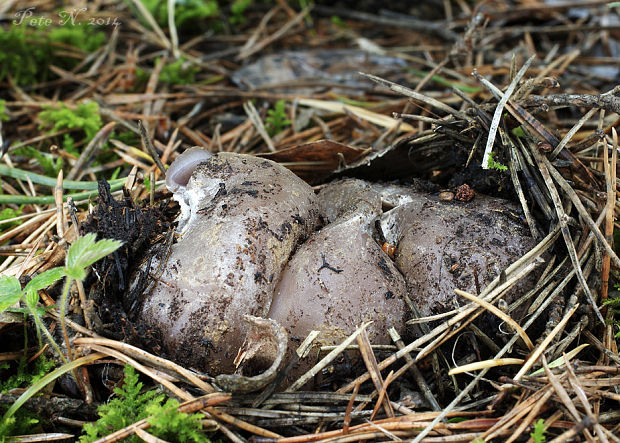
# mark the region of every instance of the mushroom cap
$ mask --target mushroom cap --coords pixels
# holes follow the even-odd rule
[[[173,246],[155,286],[145,297],[137,319],[161,337],[163,347],[171,358],[202,370],[217,374],[234,370],[233,361],[244,340],[246,327],[243,315],[265,317],[270,306],[272,293],[281,271],[300,241],[312,232],[318,222],[318,204],[311,188],[287,169],[272,161],[240,154],[218,153],[199,165],[187,183],[186,193],[191,196],[187,209],[191,212],[182,235]],[[153,264],[151,273],[158,269],[158,264]]]
[[[297,251],[287,265],[275,290],[271,307],[268,316],[281,324],[289,334],[289,356],[293,353],[298,345],[312,330],[320,331],[314,347],[339,344],[364,322],[372,320],[373,324],[367,330],[372,344],[391,344],[388,328],[393,327],[402,333],[409,315],[403,298],[406,288],[404,279],[389,257],[381,249],[371,235],[374,223],[380,211],[380,200],[371,197],[364,200],[358,200],[356,205],[348,210],[347,215],[330,224],[309,238]],[[303,359],[293,371],[294,375],[309,369],[312,363]],[[338,199],[332,200],[334,193],[330,192],[320,197],[328,197],[333,202],[342,201]],[[351,189],[351,182],[345,184],[344,190],[348,193]]]
[[[518,219],[519,208],[506,200],[479,195],[469,202],[450,201],[444,202],[426,195],[410,194],[410,202],[396,207],[382,216],[381,226],[386,239],[396,246],[395,263],[405,277],[409,295],[422,316],[448,311],[463,303],[454,294],[455,288],[476,294],[476,277],[479,288],[483,288],[495,278],[508,266],[537,244],[523,224]],[[510,291],[506,299],[509,303],[524,294],[535,283],[536,275],[531,275]]]
[[[182,187],[186,187],[194,171],[199,164],[207,161],[213,154],[201,147],[196,146],[186,150],[175,159],[166,172],[166,186],[170,192],[177,192]]]

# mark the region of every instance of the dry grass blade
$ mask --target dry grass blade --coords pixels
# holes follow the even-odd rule
[[[492,151],[496,135],[500,122],[504,107],[510,98],[518,83],[525,74],[536,56],[532,55],[524,64],[514,77],[497,105],[493,115],[489,130],[486,147],[485,148],[481,165],[483,169],[489,169],[489,157]]]
[[[390,440],[437,442],[469,441],[478,438],[515,442],[544,430],[546,441],[618,441],[619,370],[616,293],[618,257],[613,241],[620,212],[617,161],[620,97],[616,11],[603,0],[557,4],[532,2],[508,8],[501,2],[438,2],[440,8],[393,3],[383,8],[312,5],[305,9],[296,2],[197,2],[166,0],[110,0],[86,3],[75,0],[0,1],[0,138],[0,274],[18,277],[21,288],[43,272],[65,265],[67,247],[83,229],[93,229],[99,237],[134,236],[140,239],[125,252],[98,264],[73,294],[75,316],[59,327],[57,286],[43,289],[36,294],[47,333],[67,336],[73,349],[98,360],[102,350],[109,359],[78,368],[83,391],[60,398],[58,382],[48,396],[33,398],[23,404],[43,417],[59,417],[53,425],[74,435],[121,378],[119,364],[132,364],[168,395],[179,396],[188,412],[201,411],[209,440],[284,442]],[[164,332],[136,320],[145,307],[144,295],[160,285],[174,287],[166,266],[175,249],[177,206],[161,182],[167,165],[193,144],[212,151],[242,153],[273,160],[308,182],[319,197],[329,181],[343,177],[363,179],[380,189],[384,183],[419,181],[430,202],[467,209],[473,204],[459,200],[456,187],[466,183],[477,195],[509,199],[494,214],[511,220],[539,243],[529,252],[503,263],[470,268],[451,253],[434,256],[458,283],[447,287],[441,309],[423,309],[429,292],[406,281],[402,295],[409,310],[434,314],[400,319],[413,331],[380,329],[382,339],[373,339],[377,326],[351,324],[339,346],[326,346],[323,327],[290,336],[290,358],[267,386],[255,392],[230,396],[209,383],[220,374],[205,366],[217,361],[206,337],[198,346],[195,363],[169,361],[156,355],[174,355]],[[28,356],[31,365],[46,350],[20,350],[22,335],[34,336],[31,323],[15,312],[0,312],[4,359]],[[370,238],[391,244],[398,278],[405,251],[390,226],[369,226]],[[101,440],[109,443],[125,438],[159,441],[143,420]],[[280,99],[287,102],[282,131],[267,132],[263,111]],[[129,205],[109,230],[91,226],[106,206],[112,213],[116,203]],[[114,194],[92,209],[100,180],[109,180]],[[301,378],[296,377],[311,366],[310,349],[324,359]],[[394,210],[399,203],[382,197],[380,214]],[[62,8],[80,15],[58,24]],[[19,363],[9,360],[2,374],[13,375]],[[93,404],[74,413],[65,408],[93,400]],[[466,240],[471,233],[466,225],[455,241]],[[237,369],[253,376],[261,365]],[[18,395],[1,394],[2,402],[14,401]],[[486,170],[490,151],[497,166]],[[49,440],[61,437],[46,434],[31,438]],[[266,245],[257,241],[255,259]],[[90,112],[72,114],[87,104]],[[77,208],[62,201],[75,199]]]
[[[604,443],[608,443],[609,441],[601,425],[598,423],[596,418],[593,414],[592,408],[585,392],[574,372],[571,365],[568,361],[568,357],[564,356],[567,361],[566,368],[569,382],[573,389],[577,397],[580,401],[585,411],[588,418],[592,423],[600,441]]]
[[[411,365],[410,370],[416,382],[422,393],[431,406],[433,410],[440,411],[441,407],[430,389],[418,367],[417,367],[413,358],[408,352],[404,357],[408,365]],[[389,331],[390,336],[397,346],[400,351],[406,346],[405,345],[395,328],[390,328]]]
[[[453,108],[447,105],[442,102],[414,91],[408,88],[373,75],[360,72],[359,74],[364,76],[375,82],[385,86],[398,93],[422,102],[432,107],[436,108],[461,119],[468,121],[469,117],[464,113]]]
[[[414,132],[415,128],[408,124],[384,115],[370,111],[361,107],[346,104],[339,102],[304,98],[299,100],[299,104],[340,114],[349,112],[360,118],[389,129],[398,129],[398,131],[410,132]]]
[[[610,257],[616,266],[620,267],[620,259],[615,252],[607,242],[604,236],[584,206],[579,197],[573,189],[557,170],[544,156],[542,160],[553,178],[567,195],[573,203],[579,214],[586,223]]]
[[[510,411],[508,412],[492,426],[479,437],[487,442],[504,434],[505,434],[508,429],[515,424],[530,412],[535,405],[540,403],[541,399],[545,397],[550,390],[548,389],[544,389],[535,393]]]
[[[372,322],[367,322],[363,324],[352,334],[335,349],[329,353],[305,374],[301,376],[298,380],[285,390],[285,392],[294,392],[300,388],[323,369],[341,353],[345,350],[347,346],[353,342]]]
[[[460,366],[450,369],[448,374],[453,375],[468,372],[489,368],[508,365],[519,365],[523,364],[525,360],[516,358],[499,358],[501,359],[486,360],[468,364]]]
[[[86,347],[93,345],[101,345],[121,351],[132,354],[134,358],[158,367],[166,369],[177,374],[198,388],[208,393],[212,393],[216,390],[207,383],[198,378],[195,374],[180,366],[168,360],[153,355],[148,353],[143,350],[125,343],[109,339],[101,338],[78,338],[74,340],[74,345]]]
[[[385,385],[377,364],[377,362],[371,347],[366,331],[364,330],[357,336],[356,340],[359,346],[360,351],[367,369],[375,386],[376,391],[384,394],[383,399],[382,403],[386,413],[389,417],[393,417],[394,413],[387,395],[385,395]],[[378,399],[376,408],[379,407],[380,402]]]
[[[553,393],[552,389],[546,388],[541,392],[545,392],[536,402],[531,408],[528,414],[522,421],[512,434],[506,441],[506,443],[511,443],[517,440],[536,418],[541,410],[546,406]]]
[[[156,437],[140,428],[135,428],[134,433],[142,440],[148,443],[168,443],[168,441]]]
[[[578,279],[585,293],[592,308],[600,321],[604,324],[604,320],[591,292],[588,284],[584,276],[570,232],[568,228],[568,216],[565,212],[558,192],[552,180],[546,164],[542,156],[536,149],[532,149],[531,151],[538,164],[542,176],[545,181],[555,207],[559,224],[572,262]]]
[[[248,101],[244,103],[244,109],[250,120],[265,142],[268,148],[272,152],[277,151],[271,138],[268,134],[262,121],[253,103]]]
[[[603,160],[606,182],[607,202],[605,212],[606,212],[605,221],[605,236],[608,244],[613,245],[614,213],[616,202],[616,184],[618,139],[616,129],[612,128],[613,139],[612,152],[612,160],[610,166],[608,159],[608,147],[606,141],[603,150]],[[603,256],[601,295],[601,300],[606,300],[608,295],[610,264],[611,259],[607,253]]]
[[[148,153],[149,153],[151,158],[155,163],[159,169],[161,173],[165,175],[166,170],[149,136],[148,135],[145,127],[141,120],[139,120],[138,125],[143,145],[147,148]]]
[[[528,335],[515,320],[495,306],[473,295],[459,289],[455,288],[455,293],[465,298],[478,304],[492,313],[501,319],[520,335],[523,340],[530,351],[533,350],[534,346]]]
[[[107,140],[116,126],[116,122],[110,122],[101,128],[82,152],[80,156],[67,175],[67,180],[78,180],[83,176],[83,172],[89,162],[90,162],[97,151]]]
[[[566,134],[558,144],[553,150],[549,156],[550,160],[554,160],[560,152],[567,145],[582,126],[596,113],[596,109],[593,108],[588,111]]]
[[[572,400],[558,379],[551,371],[548,367],[545,357],[543,355],[542,359],[542,363],[545,370],[546,375],[554,389],[556,393],[560,398],[565,407],[567,408],[577,422],[581,422],[581,415],[578,411]],[[587,429],[583,430],[587,440],[592,442],[595,441]]]
[[[536,348],[529,356],[526,362],[515,376],[513,380],[520,380],[531,368],[538,360],[551,342],[555,337],[564,327],[566,323],[575,312],[579,305],[577,304],[569,311],[553,330]]]
[[[133,4],[155,32],[157,36],[160,40],[160,43],[167,48],[170,49],[172,46],[170,42],[164,33],[161,28],[152,15],[142,2],[138,0],[131,0]]]
[[[249,48],[240,52],[237,58],[238,60],[242,60],[257,52],[286,35],[292,28],[300,23],[312,8],[312,4],[301,11],[277,31],[275,33],[261,41],[254,44]]]

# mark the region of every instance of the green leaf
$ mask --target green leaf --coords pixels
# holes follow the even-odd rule
[[[66,275],[76,279],[83,280],[86,276],[86,268],[102,258],[113,252],[123,244],[117,240],[106,239],[95,241],[95,234],[89,233],[84,236],[78,238],[70,247],[67,254],[65,270]]]
[[[22,295],[21,286],[19,281],[16,277],[12,276],[0,276],[0,312],[2,312],[13,305],[18,302]]]
[[[543,419],[539,419],[535,424],[534,428],[534,432],[530,434],[531,438],[533,439],[534,443],[543,443],[546,441],[545,432],[545,424]]]
[[[24,291],[26,295],[26,301],[30,307],[35,307],[38,301],[38,291],[51,285],[65,276],[65,271],[63,268],[57,267],[48,270],[36,276],[25,286]]]
[[[274,108],[267,111],[267,116],[265,119],[266,124],[266,128],[270,136],[274,136],[283,130],[285,126],[291,125],[291,121],[287,117],[284,100],[278,100],[275,105]]]
[[[521,138],[526,137],[526,136],[525,132],[521,126],[518,126],[511,130],[511,133],[516,136]]]

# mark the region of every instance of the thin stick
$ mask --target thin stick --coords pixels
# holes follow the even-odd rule
[[[545,339],[541,342],[522,367],[516,375],[515,374],[514,380],[518,381],[527,373],[546,349],[547,347],[555,337],[564,327],[567,322],[572,316],[579,306],[577,303],[564,317]]]
[[[147,149],[153,160],[158,167],[162,174],[166,175],[166,170],[156,150],[151,141],[141,120],[138,120],[138,125],[140,132],[142,141],[144,145]]]
[[[485,149],[481,165],[484,170],[489,169],[489,160],[499,125],[502,113],[505,106],[517,85],[535,58],[533,54],[524,64],[520,70],[517,73],[497,105],[492,119]]]
[[[168,0],[167,4],[168,10],[168,24],[171,40],[173,56],[178,60],[180,56],[179,49],[179,42],[178,35],[176,27],[175,18],[175,0]]]
[[[530,351],[534,349],[534,345],[527,334],[515,320],[505,313],[493,305],[473,295],[459,289],[455,287],[454,292],[459,295],[478,304],[492,313],[511,326],[521,337]]]

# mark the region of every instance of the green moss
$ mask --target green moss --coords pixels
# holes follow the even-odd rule
[[[42,81],[46,81],[50,74],[48,68],[51,58],[51,48],[48,41],[42,37],[39,32],[27,30],[27,27],[15,26],[11,26],[8,30],[0,29],[0,81],[5,81],[10,73],[18,85],[30,85]]]
[[[3,381],[0,381],[0,392],[5,393],[13,389],[20,388],[24,388],[28,387],[40,379],[48,373],[54,368],[54,362],[42,355],[29,364],[24,357],[20,360],[15,373],[11,375]]]
[[[0,121],[7,121],[10,119],[6,111],[5,104],[6,106],[6,101],[0,99]]]
[[[208,18],[217,16],[219,13],[219,8],[216,0],[175,0],[174,17],[175,15],[175,25],[182,28],[184,24],[190,21],[193,23],[200,20],[204,20]],[[160,26],[164,27],[168,27],[168,9],[166,0],[141,0],[145,6],[153,16]]]
[[[54,158],[51,154],[42,152],[37,149],[30,146],[23,146],[13,151],[13,156],[22,156],[36,159],[43,170],[45,175],[53,177],[56,177],[63,165],[63,159],[60,157]]]
[[[16,441],[9,436],[16,435],[24,435],[31,434],[36,432],[36,428],[39,424],[39,420],[38,416],[31,412],[26,410],[19,410],[14,416],[6,420],[0,420],[0,443]],[[7,409],[5,408],[0,408],[0,410]]]
[[[201,68],[194,66],[181,57],[181,58],[174,62],[170,63],[163,67],[160,75],[159,80],[165,83],[172,84],[190,84],[194,83],[195,74],[199,72]]]
[[[534,432],[531,433],[530,436],[533,439],[534,443],[545,443],[546,439],[545,434],[545,424],[543,419],[539,419],[535,424],[534,428]]]
[[[20,209],[15,209],[8,207],[4,207],[0,212],[0,220],[5,220],[13,218],[22,215],[22,211],[20,207]],[[18,220],[19,221],[15,221],[8,223],[4,223],[0,225],[0,233],[3,229],[7,229],[11,227],[16,226],[23,222]]]
[[[190,84],[194,83],[196,74],[200,71],[199,67],[193,65],[182,57],[180,59],[164,66],[161,71],[158,81],[172,85],[179,84]],[[149,72],[139,67],[136,69],[136,76],[137,80],[136,85],[145,85],[150,76]]]
[[[17,84],[24,86],[46,81],[56,76],[49,69],[49,65],[53,64],[64,69],[72,69],[81,61],[73,57],[53,54],[56,49],[54,42],[72,46],[87,53],[92,53],[105,43],[106,38],[104,33],[98,31],[91,26],[67,25],[55,28],[32,29],[24,25],[13,25],[7,29],[0,28],[0,81],[4,81],[9,74],[13,77]]]
[[[84,26],[77,25],[67,25],[56,28],[52,28],[47,34],[50,42],[54,42],[66,44],[73,46],[83,51],[90,53],[95,51],[101,47],[106,41],[105,33],[97,31],[91,26]]]
[[[12,370],[6,362],[0,366],[0,370],[1,378],[5,380],[0,382],[0,392],[4,394],[13,389],[22,388],[27,388],[39,380],[52,370],[54,366],[54,362],[42,355],[29,364],[25,358],[20,359],[17,368],[13,370],[13,374],[7,377],[7,373]],[[40,423],[38,417],[33,413],[27,410],[22,410],[17,411],[16,415],[6,420],[0,420],[0,442],[6,441],[6,437],[12,435],[36,433],[35,427]],[[0,413],[4,413],[7,407],[0,407]]]
[[[616,331],[614,335],[616,339],[620,339],[620,297],[610,297],[603,301],[603,305],[608,307],[612,315],[610,322],[614,330]],[[615,284],[614,286],[616,290],[620,290],[620,284]]]
[[[98,410],[100,418],[95,422],[84,425],[84,435],[79,438],[82,443],[91,442],[138,421],[146,418],[151,426],[148,432],[156,436],[170,441],[189,442],[208,442],[209,440],[200,432],[202,415],[179,413],[177,409],[179,404],[176,400],[168,399],[164,404],[165,395],[153,390],[142,392],[143,386],[133,367],[125,365],[125,376],[123,385],[114,389],[116,396],[106,404],[100,406]],[[128,442],[140,442],[139,437],[133,436],[127,439]]]
[[[493,157],[494,157],[494,153],[492,151],[489,155],[488,162],[488,166],[490,169],[494,169],[500,171],[507,171],[508,167],[496,161]]]
[[[52,126],[52,131],[58,131],[67,128],[71,129],[76,128],[81,128],[84,132],[86,136],[86,142],[90,141],[101,128],[103,124],[99,112],[99,105],[95,102],[84,102],[77,105],[76,109],[70,109],[64,102],[58,102],[58,106],[43,106],[44,110],[40,112],[38,116],[42,123],[39,129]]]
[[[200,414],[188,414],[178,412],[179,402],[174,399],[168,399],[163,405],[151,403],[146,407],[146,411],[149,416],[146,421],[152,425],[148,432],[167,441],[190,442],[210,442],[200,431],[202,427],[202,420],[203,416]]]

